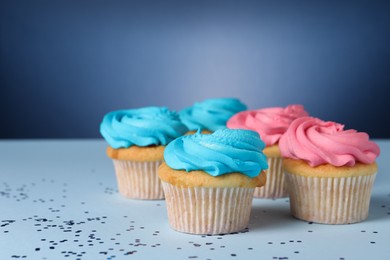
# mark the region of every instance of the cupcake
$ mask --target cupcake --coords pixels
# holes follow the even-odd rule
[[[185,134],[188,130],[186,126],[181,122],[177,113],[169,110],[165,107],[146,107],[144,108],[114,111],[105,115],[100,126],[100,132],[109,145],[107,149],[107,154],[113,161],[116,174],[119,192],[126,197],[137,199],[164,199],[164,194],[157,173],[158,166],[162,163],[165,146],[174,139]]]
[[[268,167],[265,156],[260,150],[265,146],[256,132],[245,130],[238,130],[222,129],[210,134],[197,133],[177,138],[166,147],[164,154],[165,162],[159,168],[158,173],[164,189],[169,223],[173,229],[182,232],[196,234],[220,234],[236,232],[246,228],[248,224],[251,210],[254,188],[265,184],[265,175],[262,171]]]
[[[278,144],[281,137],[285,132],[292,121],[300,117],[307,116],[307,113],[302,105],[290,105],[284,108],[280,107],[267,108],[256,110],[249,110],[238,113],[229,119],[227,123],[227,128],[238,129],[247,129],[255,131],[260,135],[261,139],[265,142],[266,146],[264,153],[267,157],[269,168],[266,172],[267,176],[267,183],[262,187],[256,189],[253,197],[262,198],[280,198],[288,196],[287,189],[282,168],[282,160]]]
[[[229,118],[233,115],[248,108],[236,98],[215,98],[213,99],[208,99],[201,102],[196,102],[193,106],[185,108],[179,112],[180,117],[183,123],[187,126],[191,133],[195,133],[199,128],[205,133],[210,133],[220,129],[226,128],[226,123]]]
[[[305,117],[294,120],[287,131],[282,137],[279,143],[282,156],[286,158],[282,161],[289,190],[291,213],[296,218],[317,223],[332,224],[344,224],[360,222],[367,218],[368,214],[371,192],[377,171],[376,159],[380,152],[378,145],[369,140],[369,136],[365,133],[354,130],[344,130],[344,125],[332,122],[327,122],[311,117]]]

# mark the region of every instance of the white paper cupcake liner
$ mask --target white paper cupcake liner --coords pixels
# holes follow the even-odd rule
[[[162,184],[164,189],[168,214],[169,225],[174,229],[181,232],[196,234],[222,234],[236,232],[245,229],[248,225],[251,210],[254,188],[208,188],[202,187],[180,188],[163,181]]]
[[[255,198],[282,198],[288,196],[287,187],[284,174],[282,167],[282,157],[268,157],[267,160],[269,167],[266,171],[265,170],[267,179],[265,185],[261,187],[257,187],[255,190],[254,195]]]
[[[346,177],[332,178],[308,177],[291,174],[286,171],[286,179],[289,190],[290,200],[290,206],[292,215],[303,220],[326,224],[343,224],[354,223],[362,221],[368,217],[369,206],[372,188],[376,174],[365,176]]]
[[[157,170],[162,161],[148,162],[141,162],[121,160],[117,160],[113,159],[117,180],[119,192],[124,196],[128,198],[139,199],[147,199],[151,200],[160,199],[164,199],[164,193],[161,184],[161,182],[157,174]]]

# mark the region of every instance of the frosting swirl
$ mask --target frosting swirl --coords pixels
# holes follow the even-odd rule
[[[308,116],[308,113],[304,109],[303,105],[290,105],[284,108],[282,107],[276,107],[253,110],[244,111],[236,114],[229,119],[227,123],[227,128],[238,129],[247,129],[255,131],[258,133],[267,146],[270,146],[278,143],[280,138],[285,132],[292,121],[299,117]]]
[[[352,129],[348,130],[344,130],[344,125],[329,121],[325,122],[317,118],[309,117],[302,117],[293,121],[288,129],[279,142],[279,146],[283,157],[294,159],[303,160],[313,167],[323,164],[330,164],[336,166],[353,166],[358,162],[365,164],[373,163],[380,152],[379,146],[375,143],[369,140],[368,134],[363,132],[358,132]]]
[[[236,113],[244,110],[247,108],[245,104],[241,103],[238,99],[234,98],[217,98],[213,99],[208,99],[201,102],[196,102],[193,106],[184,109],[179,112],[181,119],[186,126],[191,130],[197,130],[199,129],[203,130],[216,131],[217,129],[221,129],[226,128],[226,123],[229,118]]]
[[[105,115],[100,126],[100,132],[104,138],[112,148],[126,148],[133,145],[141,146],[160,145],[166,145],[174,139],[182,135],[188,131],[187,127],[181,122],[177,113],[165,107],[146,107],[144,108],[114,111]]]
[[[168,166],[174,169],[179,170],[191,171],[196,170],[201,170],[208,173],[213,176],[217,176],[234,172],[239,172],[252,178],[258,176],[261,171],[268,168],[266,158],[262,151],[265,145],[261,140],[256,132],[245,130],[220,129],[211,134],[202,134],[198,131],[196,134],[179,137],[166,146],[164,153],[164,158]]]

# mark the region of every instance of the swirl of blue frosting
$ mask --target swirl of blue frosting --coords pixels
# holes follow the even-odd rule
[[[195,103],[192,107],[188,107],[184,109],[179,112],[180,117],[183,122],[190,130],[194,130],[203,129],[211,131],[217,131],[215,130],[226,128],[226,123],[230,117],[239,112],[246,110],[247,106],[235,98],[216,98],[214,99],[208,99],[201,102]]]
[[[196,134],[179,137],[167,145],[164,152],[164,158],[167,165],[173,169],[186,171],[201,170],[213,176],[217,176],[234,172],[239,172],[252,178],[258,176],[261,171],[268,168],[266,157],[262,151],[265,146],[258,133],[250,130],[228,129],[220,129],[211,134],[202,134],[198,131]]]
[[[126,148],[133,145],[141,146],[160,145],[166,145],[171,141],[187,132],[188,128],[181,122],[179,116],[176,112],[172,111],[165,107],[146,107],[144,108],[114,111],[105,115],[100,126],[100,133],[112,148]]]

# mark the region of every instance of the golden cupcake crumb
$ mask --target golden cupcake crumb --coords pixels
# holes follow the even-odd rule
[[[263,149],[263,153],[268,157],[281,157],[281,153],[278,145],[276,144],[277,145],[268,146]]]
[[[263,170],[256,178],[251,178],[241,173],[230,173],[215,177],[210,175],[203,171],[193,171],[187,172],[183,170],[175,170],[169,167],[166,163],[162,163],[158,170],[158,174],[161,180],[165,182],[169,183],[177,187],[187,188],[192,187],[208,187],[212,188],[223,187],[240,187],[251,188],[260,187],[264,185],[266,181],[266,176]]]
[[[127,160],[134,161],[143,162],[162,161],[165,158],[163,158],[165,146],[151,146],[143,147],[135,146],[131,146],[128,148],[123,148],[115,149],[109,146],[106,151],[107,154],[109,158],[120,160]]]
[[[378,169],[375,162],[371,164],[366,164],[358,163],[353,166],[341,166],[339,167],[328,164],[321,165],[314,167],[312,167],[303,160],[297,160],[284,158],[283,162],[283,166],[284,170],[292,174],[309,177],[342,177],[363,176],[372,175],[376,173]]]

